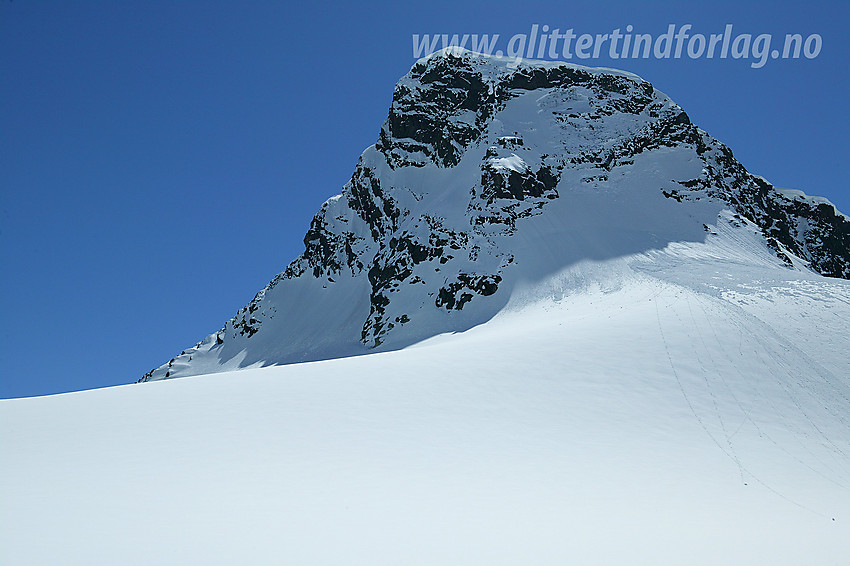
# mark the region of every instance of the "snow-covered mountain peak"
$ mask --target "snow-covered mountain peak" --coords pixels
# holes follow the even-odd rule
[[[774,189],[768,182],[747,172],[725,146],[695,126],[681,108],[647,82],[629,73],[567,64],[488,57],[450,49],[417,61],[395,87],[391,108],[376,143],[362,154],[350,181],[320,208],[305,237],[305,250],[222,329],[141,378],[145,381],[253,366],[326,359],[406,346],[442,333],[464,330],[491,319],[522,292],[535,297],[534,288],[575,284],[563,274],[592,263],[597,278],[623,277],[664,257],[666,263],[725,260],[777,269],[803,269],[834,277],[850,278],[850,221],[822,199]]]

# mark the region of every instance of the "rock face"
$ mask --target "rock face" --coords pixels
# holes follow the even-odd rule
[[[304,239],[305,251],[217,332],[140,379],[146,381],[252,366],[318,360],[404,346],[441,333],[463,330],[488,320],[508,303],[515,291],[582,260],[597,261],[660,250],[675,242],[701,242],[716,233],[712,227],[723,221],[760,236],[761,245],[778,265],[811,270],[829,277],[850,278],[850,220],[824,199],[778,189],[746,171],[727,147],[693,125],[684,111],[647,82],[629,73],[528,60],[518,64],[451,49],[417,62],[395,88],[392,105],[376,144],[364,151],[349,182],[317,212]]]

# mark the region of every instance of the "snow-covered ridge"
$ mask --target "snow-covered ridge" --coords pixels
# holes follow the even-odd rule
[[[477,52],[458,46],[451,46],[440,49],[429,55],[419,58],[414,65],[426,64],[436,58],[443,57],[451,57],[472,60],[480,59],[485,62],[484,66],[488,75],[493,76],[509,73],[519,67],[553,68],[560,67],[570,68],[587,72],[626,77],[634,80],[643,81],[641,77],[633,73],[618,69],[602,67],[592,67],[563,61],[534,59],[522,57],[499,56]]]
[[[814,198],[791,198],[745,170],[727,147],[694,125],[680,106],[634,74],[556,62],[519,61],[450,50],[419,60],[395,87],[392,104],[376,144],[366,149],[341,194],[328,200],[316,215],[305,238],[305,250],[223,328],[141,379],[145,381],[240,368],[326,359],[400,348],[442,333],[465,330],[490,319],[523,290],[583,261],[617,261],[675,248],[678,243],[708,245],[715,235],[724,240],[723,251],[758,265],[766,259],[777,268],[806,269],[831,277],[850,278],[850,219]]]
[[[836,215],[841,215],[846,219],[850,220],[850,217],[838,210],[834,203],[825,197],[809,195],[803,191],[798,189],[792,189],[776,187],[774,186],[774,190],[782,196],[790,200],[797,200],[805,202],[815,206],[822,204],[828,205],[832,208]]]

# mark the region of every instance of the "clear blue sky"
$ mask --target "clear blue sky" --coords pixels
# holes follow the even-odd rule
[[[670,23],[691,23],[705,33],[715,33],[731,22],[737,32],[821,34],[823,52],[814,60],[770,61],[761,70],[737,60],[590,60],[588,65],[621,67],[640,74],[683,106],[695,123],[729,145],[747,168],[779,185],[829,197],[841,210],[850,211],[850,112],[847,105],[850,8],[846,2],[655,2],[480,2],[390,2],[149,2],[0,0],[0,397],[29,396],[129,383],[218,328],[303,249],[302,238],[316,209],[348,180],[360,152],[374,141],[387,112],[394,84],[413,64],[411,33],[524,33],[535,23],[595,34],[632,24],[636,30],[660,35]]]

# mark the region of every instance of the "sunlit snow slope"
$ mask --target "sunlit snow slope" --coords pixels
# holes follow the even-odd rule
[[[614,261],[581,263],[525,290],[489,323],[398,351],[326,361],[248,370],[41,398],[0,401],[0,502],[0,563],[12,565],[173,564],[358,564],[369,565],[426,564],[846,564],[850,551],[850,339],[850,283],[769,265],[770,254],[738,247],[733,260],[722,232],[706,244],[678,245],[661,252]]]

